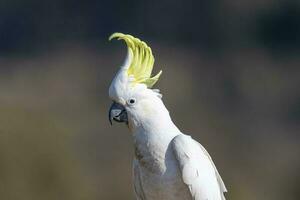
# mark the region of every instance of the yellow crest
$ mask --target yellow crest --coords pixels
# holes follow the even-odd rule
[[[147,46],[147,44],[139,39],[127,34],[117,33],[113,33],[109,38],[109,40],[116,38],[119,40],[124,40],[128,48],[129,63],[129,67],[127,68],[127,72],[128,76],[133,76],[134,78],[134,82],[137,83],[141,83],[145,84],[149,88],[151,88],[158,80],[162,72],[161,70],[157,75],[151,77],[151,75],[154,63],[154,57],[152,54],[151,48]]]

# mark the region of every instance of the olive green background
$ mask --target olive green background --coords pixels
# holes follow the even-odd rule
[[[296,1],[274,1],[270,0],[256,1],[245,0],[241,1],[224,0],[214,1],[81,1],[43,1],[1,0],[0,5],[0,200],[97,200],[134,199],[131,182],[132,137],[124,124],[115,124],[111,127],[108,121],[108,110],[111,103],[108,97],[109,84],[125,57],[126,49],[124,44],[116,41],[108,42],[107,37],[114,32],[130,33],[146,41],[152,48],[156,60],[153,72],[163,71],[161,78],[155,87],[161,90],[165,104],[169,110],[174,121],[183,132],[191,135],[206,147],[212,156],[229,191],[227,198],[233,200],[278,200],[283,199],[296,200],[300,198],[300,158],[300,67],[300,4]]]

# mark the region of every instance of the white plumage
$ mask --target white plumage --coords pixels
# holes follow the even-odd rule
[[[160,91],[150,89],[148,83],[154,84],[157,80],[152,79],[151,82],[144,78],[142,83],[137,82],[138,77],[127,74],[129,65],[132,65],[134,54],[131,53],[117,74],[112,83],[109,90],[109,96],[114,102],[113,106],[110,111],[110,119],[120,122],[126,122],[132,134],[135,152],[133,164],[133,178],[135,194],[138,200],[226,200],[223,193],[227,191],[223,182],[211,158],[203,146],[189,136],[181,133],[171,120],[169,113],[162,101]],[[118,35],[119,38],[130,40],[127,45],[138,44],[142,41],[127,35]],[[141,60],[135,63],[143,63],[143,60]],[[136,53],[136,48],[131,51]],[[138,75],[142,72],[134,72]],[[151,68],[149,79],[152,71],[152,65]],[[143,52],[141,48],[138,52]]]

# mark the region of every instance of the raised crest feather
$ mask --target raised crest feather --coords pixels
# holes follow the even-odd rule
[[[126,71],[127,69],[127,74],[130,78],[131,75],[134,79],[134,83],[140,83],[144,84],[149,88],[151,88],[158,80],[162,72],[161,70],[157,75],[151,77],[152,69],[153,71],[154,60],[154,56],[153,56],[151,48],[144,42],[139,39],[127,34],[119,33],[113,33],[109,38],[109,40],[116,38],[119,40],[124,40],[127,46],[128,50],[127,60],[125,65]]]

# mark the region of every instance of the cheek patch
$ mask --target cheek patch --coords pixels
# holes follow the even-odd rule
[[[143,113],[143,115],[147,115],[145,116],[150,115],[154,113],[153,107],[152,109],[151,106],[145,101],[143,102],[141,102],[141,109]]]

